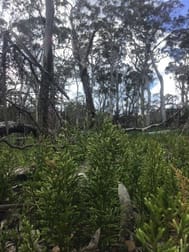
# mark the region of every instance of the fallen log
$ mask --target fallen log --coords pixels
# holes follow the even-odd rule
[[[118,186],[118,193],[120,204],[120,217],[121,215],[120,222],[120,241],[124,244],[126,245],[127,249],[128,252],[136,252],[137,250],[134,239],[134,237],[135,217],[134,211],[133,209],[131,200],[128,192],[125,186],[121,183],[119,183]]]
[[[141,132],[146,132],[154,128],[163,127],[164,129],[164,127],[169,125],[169,124],[184,108],[181,110],[179,110],[175,113],[169,118],[166,120],[159,123],[151,124],[147,126],[142,128],[136,127],[127,128],[123,129],[126,131],[124,132],[130,132],[134,131]]]
[[[36,128],[33,126],[29,124],[19,123],[13,121],[3,122],[5,121],[1,122],[0,123],[0,137],[1,137],[14,133],[21,133],[25,135],[28,135],[32,133],[34,137],[36,137],[38,136],[38,132]]]

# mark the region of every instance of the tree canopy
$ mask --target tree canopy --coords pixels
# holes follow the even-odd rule
[[[119,119],[120,115],[141,117],[143,127],[151,123],[151,113],[154,109],[153,103],[155,102],[151,89],[155,82],[160,82],[160,91],[157,106],[160,112],[160,121],[165,121],[167,104],[166,95],[164,91],[164,86],[170,83],[164,83],[164,74],[158,69],[162,59],[166,57],[169,61],[166,71],[172,74],[175,79],[181,106],[186,106],[188,102],[189,85],[188,68],[188,38],[189,12],[182,14],[183,6],[179,0],[175,0],[117,1],[110,0],[106,1],[99,0],[93,1],[86,0],[64,1],[55,0],[33,1],[20,0],[10,1],[1,1],[0,38],[0,73],[1,77],[0,88],[0,113],[1,121],[13,120],[17,122],[33,123],[43,133],[60,128],[73,112],[69,110],[69,116],[67,110],[70,102],[78,108],[78,112],[74,116],[77,124],[81,107],[85,110],[89,126],[93,124],[98,113],[106,113]],[[71,95],[76,92],[76,96]]]

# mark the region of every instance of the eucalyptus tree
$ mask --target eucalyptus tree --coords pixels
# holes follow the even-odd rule
[[[1,80],[0,85],[0,105],[2,108],[3,120],[4,120],[6,125],[6,129],[8,128],[7,121],[8,121],[7,114],[7,103],[6,99],[7,91],[7,56],[9,47],[8,42],[8,34],[6,30],[5,29],[2,33],[2,51],[0,59],[0,76]]]
[[[96,87],[96,93],[104,97],[103,105],[106,106],[106,111],[110,113],[111,115],[115,113],[118,116],[120,112],[120,108],[121,102],[123,98],[122,96],[123,92],[122,88],[124,79],[126,63],[125,62],[126,50],[126,46],[124,28],[119,17],[117,13],[118,13],[120,6],[120,1],[109,1],[107,2],[101,2],[100,6],[101,10],[101,25],[99,30],[98,35],[93,52],[95,59],[94,61],[96,65],[95,69]]]
[[[54,55],[58,47],[53,36],[56,32],[56,41],[58,41],[60,36],[64,33],[59,34],[58,19],[54,20],[54,8],[55,2],[49,0],[43,1],[26,1],[15,1],[11,3],[12,13],[12,19],[9,23],[8,31],[11,50],[11,54],[10,58],[11,64],[8,69],[13,73],[8,77],[12,76],[12,84],[15,84],[15,89],[11,88],[9,95],[9,102],[26,113],[31,115],[25,105],[28,104],[35,107],[36,111],[36,118],[35,122],[39,123],[42,131],[46,132],[49,126],[54,128],[55,118],[52,118],[55,112],[55,108],[56,104],[55,97],[58,91],[62,94],[66,96],[66,94],[63,88],[59,87],[59,81],[54,78]],[[12,98],[12,94],[19,94],[20,99],[14,100]],[[18,92],[18,87],[20,87],[20,92]],[[20,85],[16,85],[17,82]]]
[[[113,0],[105,1],[100,0],[94,1],[80,1],[78,0],[72,10],[70,19],[71,23],[73,55],[78,67],[81,80],[86,99],[87,110],[89,111],[91,117],[94,117],[95,111],[94,103],[98,103],[97,109],[101,109],[111,114],[115,112],[119,114],[119,108],[121,97],[121,86],[123,73],[123,69],[125,64],[123,59],[125,54],[125,41],[123,28],[118,14],[120,7],[120,1],[111,1]]]
[[[146,1],[130,1],[129,8],[132,10],[130,16],[130,21],[127,16],[126,18],[123,11],[123,21],[125,18],[125,24],[130,26],[129,37],[129,45],[132,49],[130,58],[133,65],[139,67],[142,76],[141,81],[141,109],[143,112],[143,108],[144,100],[143,102],[144,95],[143,97],[144,90],[142,89],[147,87],[149,91],[149,84],[153,79],[151,75],[151,71],[153,70],[157,77],[160,83],[160,100],[161,116],[163,121],[167,120],[166,119],[165,107],[164,92],[164,82],[163,77],[158,68],[157,64],[159,60],[161,52],[160,49],[160,41],[165,39],[167,32],[171,29],[172,18],[171,13],[175,8],[179,6],[179,1],[176,0],[172,1],[160,1],[148,0]]]
[[[53,37],[54,15],[54,1],[52,0],[45,0],[45,6],[46,10],[45,15],[45,26],[44,39],[43,48],[44,52],[43,53],[43,69],[42,73],[40,89],[39,96],[39,106],[40,124],[42,128],[46,131],[48,130],[49,119],[50,97],[50,89],[51,91],[51,95],[52,97],[51,102],[54,109],[54,96],[53,77],[54,73],[53,56]]]
[[[94,4],[92,4],[88,1],[78,0],[73,8],[72,8],[70,17],[71,29],[72,41],[72,45],[73,55],[79,70],[79,73],[85,95],[86,101],[86,106],[90,117],[92,120],[95,116],[95,109],[93,97],[92,93],[92,89],[89,72],[89,56],[91,52],[98,27],[98,22],[96,22],[99,12],[99,8]]]
[[[42,38],[40,30],[40,19],[36,17],[35,12],[35,7],[31,5],[30,1],[24,2],[26,1],[6,1],[10,3],[7,7],[5,17],[7,21],[6,30],[8,45],[8,49],[6,55],[3,59],[7,61],[6,68],[7,74],[6,83],[6,87],[7,91],[5,96],[4,94],[4,99],[12,106],[19,110],[19,114],[23,112],[28,115],[35,121],[29,112],[27,106],[31,105],[31,101],[33,98],[32,90],[36,90],[36,87],[39,86],[39,80],[35,86],[37,78],[38,81],[40,77],[38,76],[40,72],[35,70],[40,66],[40,62],[38,57],[40,48],[39,41]]]
[[[181,98],[181,102],[182,106],[188,105],[189,99],[189,46],[189,34],[188,30],[189,24],[189,10],[188,13],[184,16],[180,16],[176,19],[175,17],[174,30],[168,37],[166,47],[164,48],[165,52],[169,54],[171,60],[167,68],[167,72],[170,72],[174,74],[177,89],[179,90]]]

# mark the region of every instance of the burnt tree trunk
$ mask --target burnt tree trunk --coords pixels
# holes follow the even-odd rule
[[[89,116],[90,124],[92,125],[94,117],[95,117],[95,108],[92,94],[92,90],[91,86],[90,79],[88,72],[88,58],[92,48],[93,44],[93,42],[96,31],[91,32],[88,43],[86,44],[85,48],[80,48],[79,44],[79,37],[75,28],[73,20],[73,18],[71,15],[70,19],[72,31],[72,41],[73,55],[79,67],[79,72],[85,95],[86,102],[86,106]]]
[[[92,93],[90,85],[90,78],[86,67],[80,66],[80,77],[82,82],[85,95],[86,99],[86,103],[87,111],[88,111],[91,118],[94,118],[95,116],[95,109],[93,101]]]
[[[53,84],[53,62],[52,41],[53,34],[54,12],[54,4],[53,0],[47,0],[45,1],[46,5],[46,21],[45,25],[44,44],[43,67],[45,71],[42,71],[41,86],[40,85],[39,98],[39,108],[38,106],[39,112],[38,111],[39,116],[39,123],[42,130],[45,134],[47,134],[49,125],[49,118],[50,96],[50,91],[51,87]]]
[[[0,106],[2,106],[3,116],[4,121],[5,123],[6,129],[6,133],[8,133],[8,129],[7,120],[8,122],[7,115],[7,104],[6,97],[7,89],[6,82],[6,78],[7,72],[6,74],[7,66],[7,62],[6,60],[8,48],[8,31],[4,31],[3,36],[2,54],[1,69],[1,74],[0,91]]]

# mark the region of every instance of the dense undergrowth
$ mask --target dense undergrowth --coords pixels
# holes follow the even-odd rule
[[[189,251],[189,209],[188,205],[189,199],[189,137],[185,135],[180,135],[176,133],[147,135],[149,134],[137,134],[127,135],[124,131],[106,122],[101,128],[89,131],[80,131],[72,129],[63,131],[53,144],[47,140],[33,148],[22,150],[11,149],[5,145],[0,144],[0,203],[18,203],[23,206],[10,215],[7,221],[0,229],[0,251],[4,251],[5,243],[10,240],[14,242],[19,252],[39,251],[39,246],[42,251],[50,251],[51,247],[58,245],[62,251],[71,251],[81,248],[89,242],[91,236],[97,229],[101,228],[99,247],[100,251],[112,251],[116,244],[120,244],[119,236],[120,230],[120,209],[117,189],[120,182],[126,186],[132,200],[136,218],[133,224],[134,239],[140,251],[163,252]],[[24,167],[28,172],[26,181],[15,181],[15,170],[19,167]],[[121,251],[121,245],[117,251]]]

